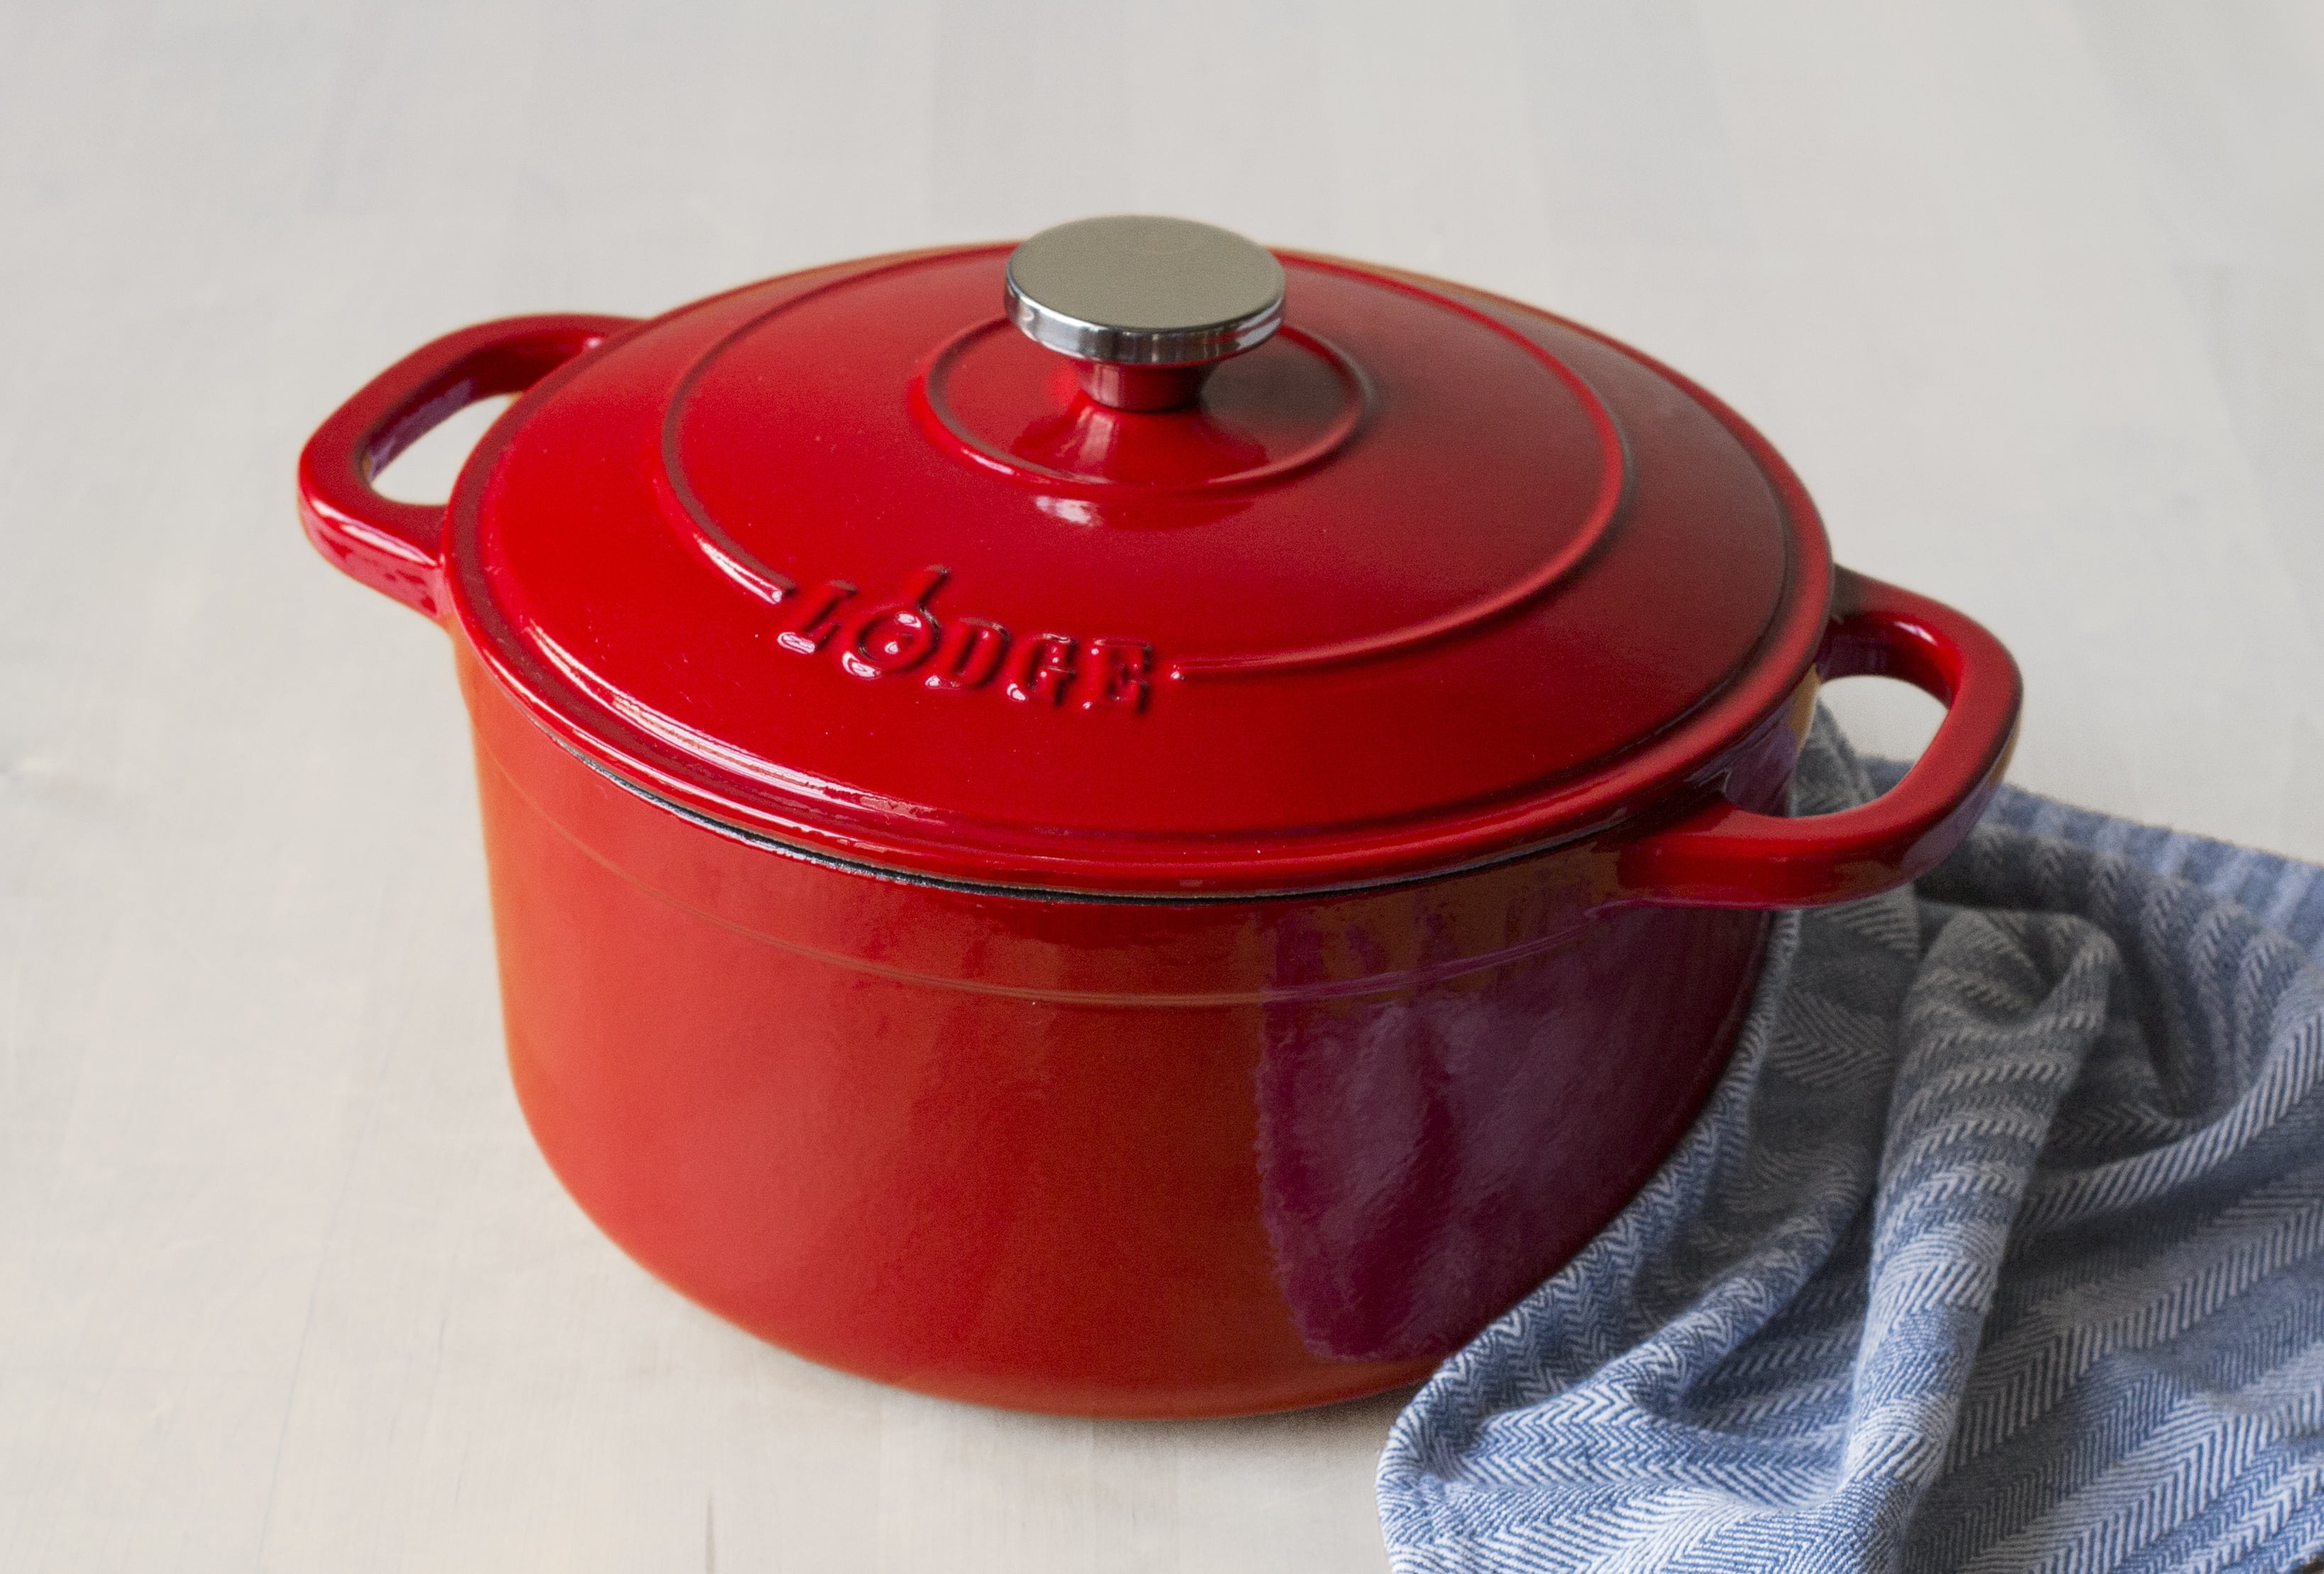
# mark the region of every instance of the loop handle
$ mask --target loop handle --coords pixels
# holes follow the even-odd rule
[[[445,612],[441,552],[447,507],[393,501],[376,491],[373,479],[396,455],[457,410],[486,399],[523,391],[635,320],[610,316],[557,314],[504,318],[460,330],[429,344],[383,373],[342,405],[312,437],[301,455],[299,475],[300,511],[307,533],[319,551],[351,576],[435,620]]]
[[[1966,615],[1923,596],[1841,568],[1836,570],[1832,617],[1816,662],[1821,678],[1884,675],[1911,683],[1948,705],[1946,715],[1920,759],[1892,790],[1862,805],[1831,815],[1794,818],[1764,815],[1722,801],[1624,847],[1618,863],[1619,884],[1646,902],[1747,908],[1801,907],[1850,901],[1904,885],[1936,865],[1964,840],[1998,787],[2015,742],[2023,686],[2015,662],[1997,638]]]

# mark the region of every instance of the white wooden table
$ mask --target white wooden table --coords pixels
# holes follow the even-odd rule
[[[447,327],[521,309],[654,311],[752,277],[879,249],[1016,234],[1094,211],[1179,211],[1271,240],[1421,268],[1542,302],[1628,337],[1718,389],[1775,437],[1820,496],[1842,560],[1969,609],[2015,646],[2031,688],[2017,780],[2075,801],[2324,858],[2324,5],[2284,0],[1429,4],[657,5],[514,0],[69,5],[0,4],[0,1569],[32,1570],[1363,1570],[1382,1565],[1370,1477],[1396,1402],[1229,1424],[1096,1424],[995,1414],[882,1390],[755,1345],[653,1284],[586,1225],[534,1156],[505,1084],[464,725],[440,634],[329,571],[300,541],[289,502],[292,458],[310,427],[373,372]],[[1854,684],[1840,701],[1863,741],[1909,750],[1931,707]],[[440,492],[459,456],[451,441],[401,467],[399,488]]]

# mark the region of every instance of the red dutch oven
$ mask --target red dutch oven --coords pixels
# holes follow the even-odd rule
[[[1837,566],[1800,482],[1742,419],[1681,375],[1582,326],[1471,289],[1250,244],[1183,220],[1109,217],[1028,241],[857,261],[754,284],[647,321],[542,315],[466,328],[393,365],[329,418],[300,463],[305,527],[332,562],[450,631],[475,733],[513,1082],[542,1151],[582,1208],[643,1266],[700,1303],[789,1350],[889,1382],[995,1405],[1085,1413],[1187,1416],[1312,1405],[1413,1381],[1543,1279],[1613,1216],[1680,1137],[1730,1052],[1774,908],[1849,900],[1913,879],[1961,840],[2001,777],[2019,709],[2012,658],[1968,617]],[[1885,797],[1819,819],[1782,816],[1819,682],[1858,673],[1901,677],[1950,707],[1925,754]],[[515,391],[441,508],[390,502],[370,484],[378,467],[459,406]]]

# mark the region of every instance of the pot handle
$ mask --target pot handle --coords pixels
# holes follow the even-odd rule
[[[1912,683],[1947,705],[1946,714],[1922,756],[1891,790],[1868,803],[1835,814],[1794,819],[1764,815],[1722,801],[1627,845],[1619,854],[1618,882],[1637,901],[1741,908],[1799,907],[1849,901],[1902,886],[1932,868],[1963,841],[1997,788],[2014,745],[2022,696],[2020,674],[2006,648],[1971,618],[1929,598],[1839,567],[1836,571],[1832,613],[1816,662],[1822,679],[1883,675]]]
[[[342,405],[313,435],[301,455],[299,470],[300,512],[309,538],[325,556],[352,577],[433,618],[444,612],[441,545],[447,508],[394,501],[375,491],[372,480],[396,455],[460,409],[491,397],[522,391],[635,320],[610,316],[556,314],[512,318],[474,326],[438,338],[387,369]]]

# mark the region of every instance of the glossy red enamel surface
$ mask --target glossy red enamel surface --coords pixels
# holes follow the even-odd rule
[[[566,1186],[602,1228],[659,1276],[717,1312],[801,1355],[889,1381],[979,1403],[1064,1413],[1199,1416],[1326,1403],[1416,1380],[1587,1240],[1645,1179],[1692,1117],[1726,1056],[1767,921],[1763,914],[1646,907],[1592,916],[1606,849],[1333,902],[1074,906],[878,881],[687,827],[555,746],[473,662],[463,665],[475,723],[512,1063],[527,1120]]]
[[[1713,408],[1645,362],[1551,319],[1324,262],[1292,258],[1287,328],[1261,349],[1224,364],[1185,410],[1124,413],[1084,398],[1070,363],[1027,341],[998,316],[1002,251],[914,258],[752,288],[634,331],[575,366],[480,451],[456,502],[447,550],[460,617],[497,672],[553,727],[628,777],[715,816],[871,864],[946,878],[1092,892],[1170,894],[1358,884],[1500,855],[1605,821],[1702,765],[1795,685],[1820,638],[1830,570],[1812,514],[1775,463]]]
[[[1001,252],[982,249],[850,264],[754,286],[644,324],[573,316],[516,318],[450,334],[382,373],[322,426],[301,457],[300,513],[327,558],[451,631],[474,726],[512,1074],[540,1147],[578,1202],[642,1265],[708,1308],[801,1354],[885,1380],[987,1404],[1085,1413],[1194,1416],[1325,1403],[1415,1380],[1551,1272],[1611,1218],[1680,1137],[1731,1050],[1773,907],[1851,899],[1913,879],[1965,836],[2005,768],[2018,711],[2016,669],[1988,632],[1931,600],[1836,567],[1799,483],[1745,423],[1674,373],[1564,322],[1471,291],[1296,257],[1282,333],[1217,370],[1185,409],[1124,413],[1083,399],[1074,368],[997,326]],[[1895,790],[1847,813],[1795,821],[1780,813],[1821,680],[1871,672],[1914,682],[1949,706],[1931,746]],[[471,458],[449,511],[388,502],[370,479],[397,449],[464,402],[528,388]]]

